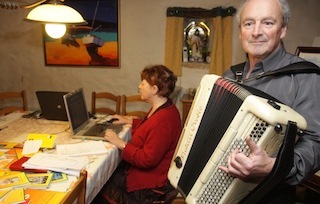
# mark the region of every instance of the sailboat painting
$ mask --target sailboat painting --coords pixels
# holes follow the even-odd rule
[[[88,23],[87,25],[77,26],[68,26],[66,34],[61,39],[52,39],[44,33],[44,41],[45,59],[46,65],[61,66],[88,66],[86,67],[99,66],[109,68],[119,68],[120,60],[119,52],[120,48],[119,33],[119,4],[118,0],[67,0],[63,3],[77,10]]]

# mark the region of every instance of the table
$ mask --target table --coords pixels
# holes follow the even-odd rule
[[[182,98],[181,97],[182,107],[182,124],[184,124],[187,118],[189,112],[191,108],[193,100],[193,97],[188,94],[184,94]]]
[[[80,139],[72,139],[70,130],[69,123],[64,121],[54,121],[42,119],[34,119],[20,118],[22,114],[14,114],[5,118],[0,118],[0,142],[18,142],[20,143],[25,141],[29,133],[36,133],[53,134],[57,135],[56,144],[69,144],[73,143],[84,142]],[[87,175],[86,203],[90,203],[101,189],[117,167],[121,160],[121,152],[113,145],[107,142],[104,142],[108,150],[108,154],[89,156],[90,164],[86,167]],[[124,126],[124,129],[119,134],[120,137],[126,141],[129,141],[131,138],[130,126]]]

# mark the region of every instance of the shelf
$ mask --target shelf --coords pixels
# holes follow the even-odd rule
[[[209,63],[192,62],[183,62],[182,65],[184,67],[189,68],[204,69],[209,69]]]

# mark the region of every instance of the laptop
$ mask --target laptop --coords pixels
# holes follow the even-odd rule
[[[82,88],[81,88],[68,93],[63,96],[67,114],[71,129],[72,133],[72,138],[83,139],[104,140],[104,133],[106,129],[110,129],[114,130],[118,134],[122,129],[124,125],[113,124],[111,122],[104,120],[98,120],[90,119],[85,100],[84,93]]]
[[[64,103],[63,96],[64,95],[68,93],[68,92],[45,91],[44,91],[36,91],[36,95],[40,106],[41,111],[41,115],[40,116],[48,120],[68,121],[68,119]]]

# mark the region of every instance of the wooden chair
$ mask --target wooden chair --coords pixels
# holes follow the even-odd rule
[[[175,197],[171,204],[186,204],[185,200],[181,194],[179,192],[176,197],[176,199]]]
[[[18,111],[22,111],[20,112],[27,111],[27,103],[26,92],[27,91],[23,90],[20,92],[4,92],[0,93],[0,101],[3,101],[3,104],[10,102],[7,107],[4,104],[4,107],[0,109],[0,115],[6,115],[13,112]],[[17,102],[15,101],[19,101],[20,104],[21,102],[21,106],[17,106],[16,104]]]
[[[107,92],[95,93],[97,92],[92,92],[92,105],[91,112],[92,114],[99,113],[104,113],[113,115],[116,114],[120,114],[121,98],[121,96],[117,96],[111,93]],[[105,99],[105,104],[109,104],[111,106],[107,107],[97,107],[97,99],[101,99],[100,102],[103,99]],[[112,106],[114,106],[114,108],[109,108]]]
[[[305,187],[319,194],[320,194],[320,171],[310,177],[306,180],[300,183],[300,185]]]
[[[76,202],[74,201],[78,201],[75,203],[80,204],[85,204],[86,202],[86,189],[87,171],[83,170],[84,171],[81,171],[79,178],[72,188],[72,189],[69,190],[63,199],[62,198],[61,204],[71,204]]]
[[[140,118],[144,117],[147,113],[147,111],[143,110],[137,110],[137,108],[144,107],[145,107],[146,103],[146,102],[142,100],[140,95],[132,95],[130,96],[122,95],[122,115],[132,116],[136,116]],[[134,110],[130,111],[128,111],[127,106],[129,106],[129,102],[131,106],[134,107]]]

